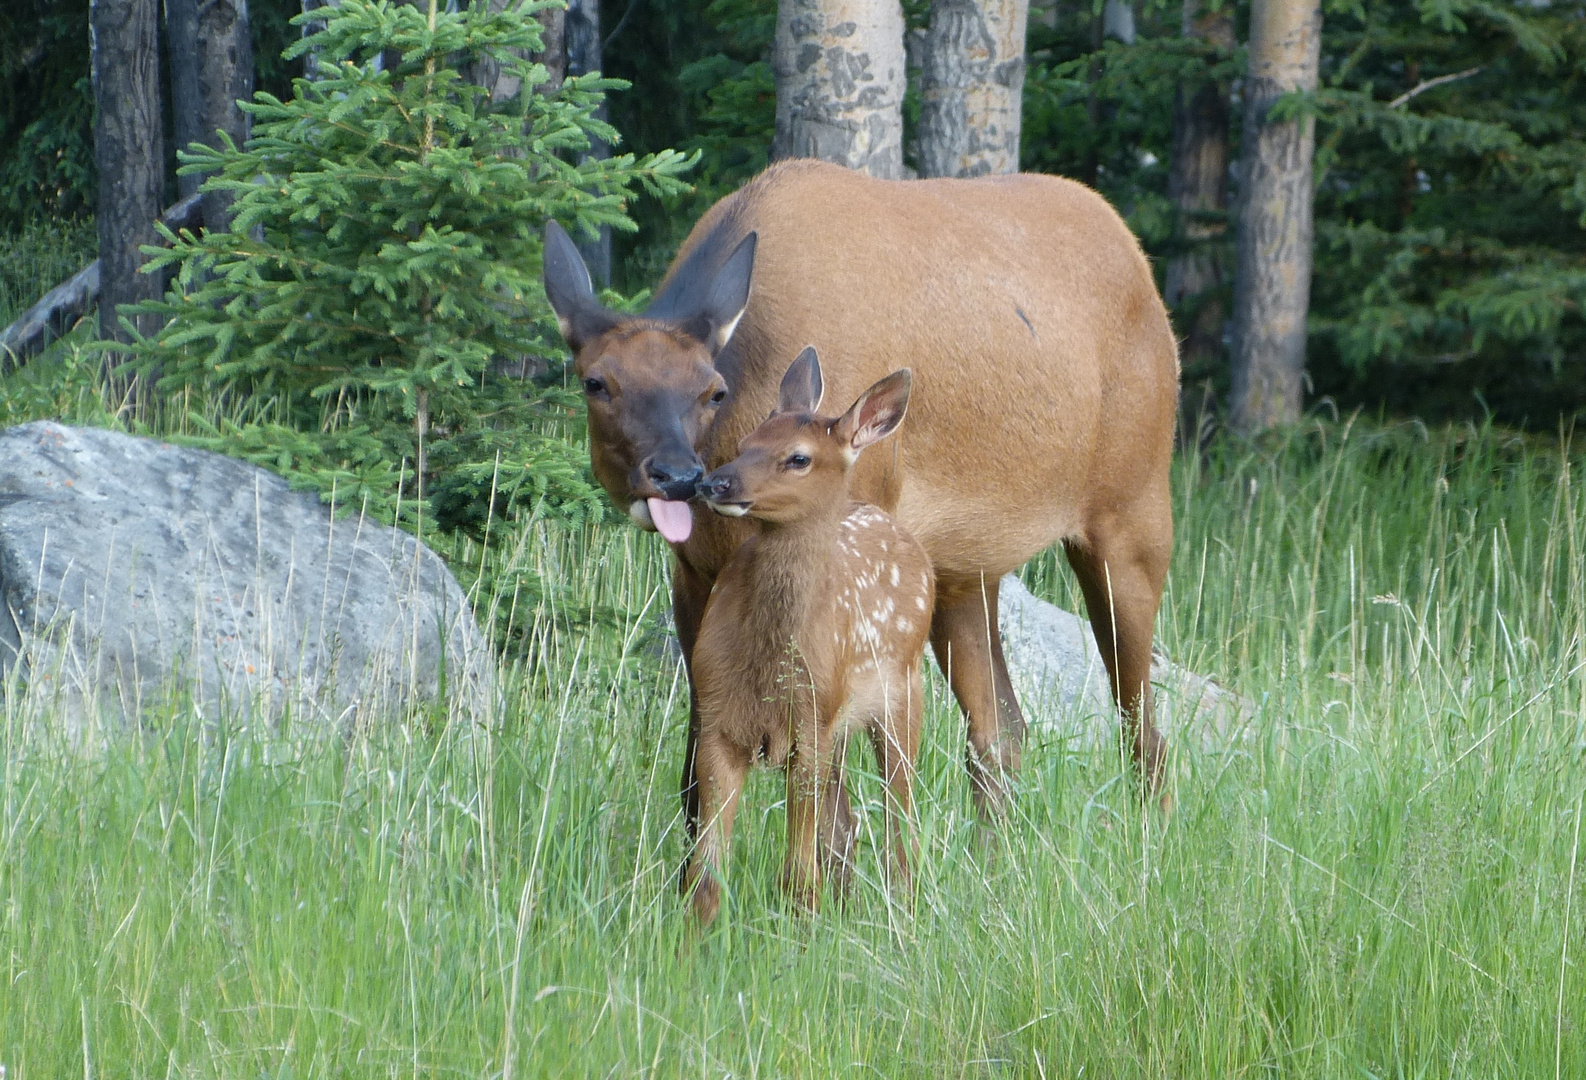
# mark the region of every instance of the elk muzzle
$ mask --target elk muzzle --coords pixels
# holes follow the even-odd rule
[[[713,511],[724,516],[735,517],[743,516],[748,512],[752,501],[744,499],[738,476],[729,464],[709,474],[699,484],[699,495]]]

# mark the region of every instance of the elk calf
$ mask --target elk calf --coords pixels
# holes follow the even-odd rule
[[[824,383],[814,348],[806,348],[786,371],[776,411],[741,442],[737,458],[703,478],[699,493],[716,514],[757,518],[762,528],[732,554],[709,596],[692,659],[700,722],[694,762],[699,784],[700,826],[684,882],[701,923],[713,921],[720,905],[720,876],[746,774],[757,757],[774,766],[786,764],[788,845],[782,884],[797,900],[814,907],[824,876],[843,886],[853,839],[853,818],[842,773],[848,735],[855,726],[867,727],[887,789],[888,831],[898,883],[908,880],[907,826],[921,709],[921,660],[934,606],[934,576],[926,551],[883,510],[849,500],[849,474],[861,450],[897,430],[907,408],[912,374],[898,370],[867,389],[844,415],[834,419],[817,415]]]

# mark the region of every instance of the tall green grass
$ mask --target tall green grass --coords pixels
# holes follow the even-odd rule
[[[513,642],[492,716],[423,716],[341,740],[271,736],[239,718],[204,731],[175,715],[91,758],[54,748],[21,694],[7,696],[0,829],[0,1062],[13,1077],[623,1076],[1586,1077],[1586,916],[1579,845],[1586,762],[1586,590],[1580,556],[1586,512],[1573,452],[1492,432],[1316,423],[1271,444],[1223,443],[1175,470],[1179,540],[1158,634],[1170,655],[1246,694],[1255,707],[1234,738],[1208,743],[1191,730],[1174,742],[1175,814],[1145,812],[1120,760],[1033,731],[1010,821],[990,837],[976,829],[963,768],[963,723],[933,673],[920,780],[918,885],[910,896],[889,896],[878,881],[879,783],[858,779],[865,831],[853,895],[811,917],[786,910],[775,889],[783,830],[778,777],[759,774],[740,818],[722,929],[698,940],[674,892],[682,847],[676,795],[687,687],[662,647],[667,568],[659,544],[631,529],[522,526],[488,551],[461,541],[447,551],[462,580],[494,583],[477,607]],[[1025,572],[1037,591],[1075,605],[1067,572],[1048,555]]]

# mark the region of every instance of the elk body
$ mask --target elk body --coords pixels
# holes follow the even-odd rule
[[[935,596],[930,560],[924,549],[882,510],[849,499],[849,473],[861,450],[894,431],[905,416],[910,389],[909,371],[895,372],[869,389],[839,418],[818,417],[823,384],[816,352],[807,348],[786,372],[775,413],[742,441],[739,457],[703,478],[700,496],[718,514],[756,519],[762,527],[736,550],[720,573],[708,600],[691,658],[699,721],[696,761],[700,822],[685,881],[700,921],[710,923],[720,907],[720,876],[745,778],[755,759],[786,767],[788,842],[783,884],[795,898],[813,907],[825,875],[844,883],[854,832],[842,767],[849,733],[867,728],[887,790],[887,815],[896,881],[908,880],[907,819],[920,726],[922,657]]]
[[[1176,342],[1146,259],[1125,224],[1096,192],[1071,180],[1035,175],[887,182],[810,160],[776,164],[700,219],[646,311],[635,317],[601,308],[570,240],[554,223],[547,228],[545,284],[587,395],[592,468],[607,492],[643,527],[660,529],[676,553],[673,615],[689,663],[712,584],[755,524],[691,511],[686,502],[705,469],[722,465],[775,405],[786,358],[811,343],[826,357],[826,393],[847,401],[888,372],[910,366],[915,376],[910,423],[888,447],[857,462],[851,481],[852,497],[889,511],[927,550],[937,578],[930,641],[968,720],[970,772],[980,807],[994,817],[1004,800],[1006,774],[1018,766],[1024,723],[1005,667],[997,624],[998,579],[1060,541],[1080,583],[1134,757],[1151,789],[1159,782],[1163,743],[1153,724],[1149,685],[1152,632],[1172,545],[1169,470],[1178,388]],[[693,749],[700,725],[694,709],[682,788],[688,821],[699,820]]]

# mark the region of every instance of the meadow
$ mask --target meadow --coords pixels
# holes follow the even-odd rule
[[[674,888],[683,848],[676,792],[688,693],[663,645],[668,563],[660,541],[617,522],[574,529],[530,521],[498,523],[495,545],[432,536],[503,643],[498,706],[486,716],[433,710],[338,737],[229,717],[199,723],[178,708],[88,756],[60,746],[22,688],[5,687],[0,815],[0,1061],[6,1077],[656,1076],[1577,1077],[1586,1074],[1586,886],[1579,854],[1586,754],[1586,461],[1567,439],[1322,417],[1260,443],[1224,439],[1175,463],[1177,549],[1157,634],[1167,655],[1245,695],[1253,709],[1226,738],[1191,725],[1172,732],[1172,816],[1145,809],[1120,755],[1059,738],[1035,715],[1010,818],[994,831],[976,824],[964,770],[964,726],[933,667],[920,769],[917,885],[892,896],[880,884],[880,789],[866,752],[853,754],[864,828],[853,894],[813,916],[788,910],[775,889],[783,825],[779,777],[757,773],[736,836],[725,919],[705,937],[694,932]],[[85,422],[114,422],[98,396],[44,363],[5,381],[4,422],[47,411]],[[1073,610],[1081,603],[1061,558],[1046,554],[1024,571],[1033,590]]]

